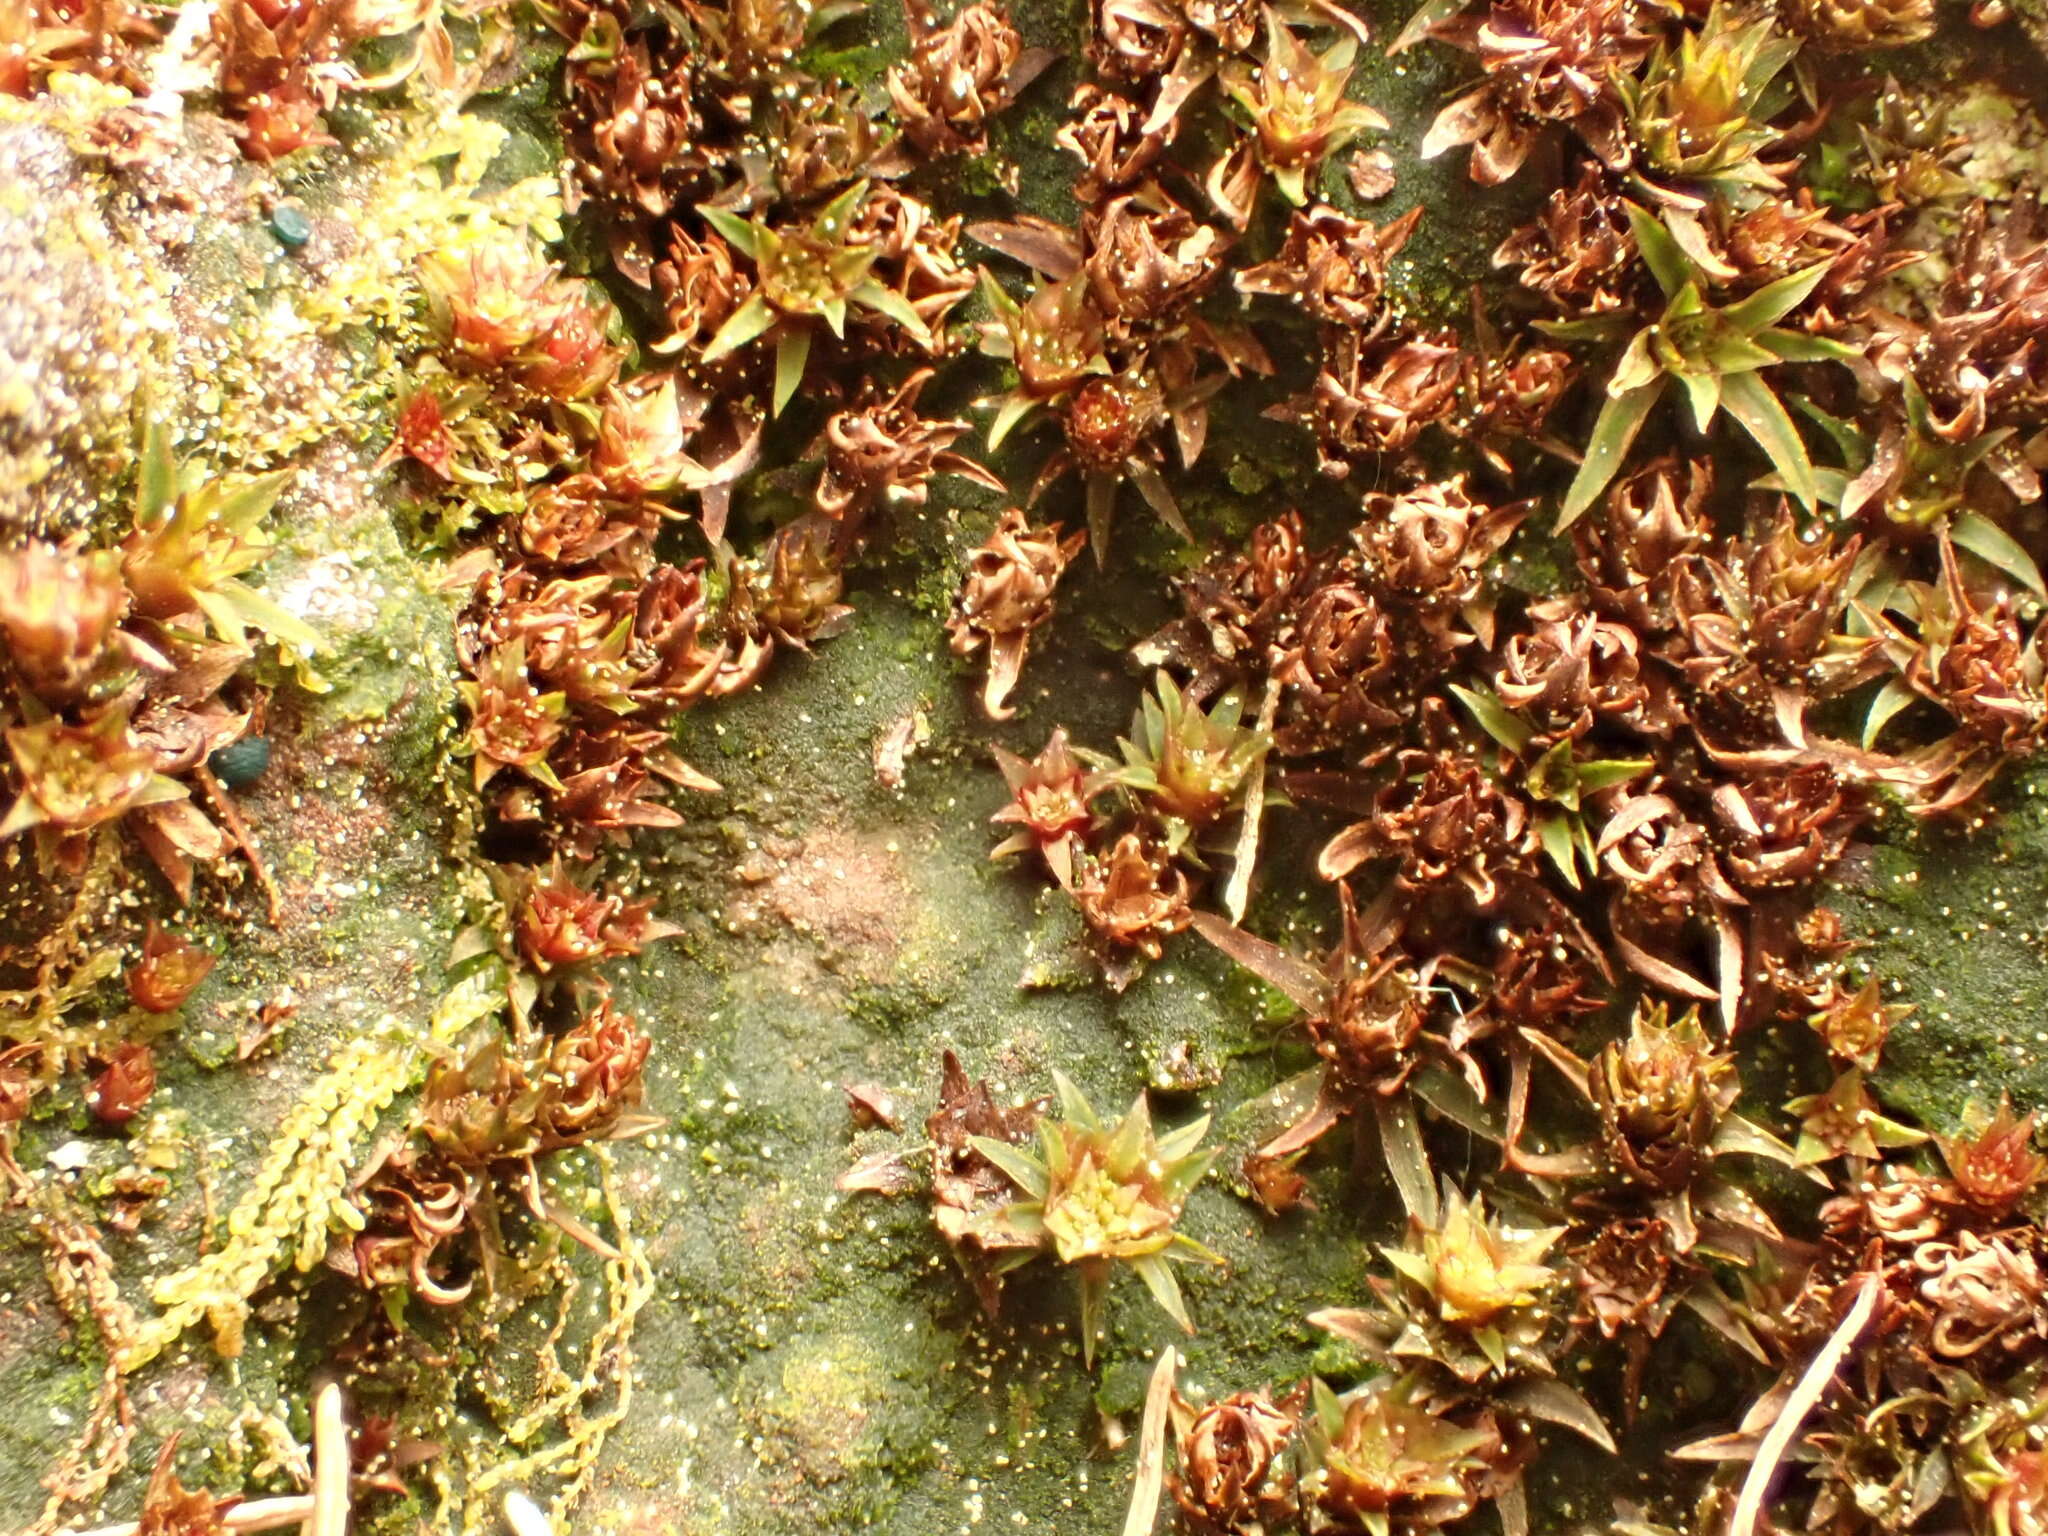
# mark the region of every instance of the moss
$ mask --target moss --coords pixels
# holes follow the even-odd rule
[[[686,932],[610,973],[621,1003],[656,1037],[647,1097],[663,1128],[615,1153],[653,1278],[637,1323],[635,1399],[599,1458],[576,1528],[761,1536],[807,1528],[1112,1530],[1122,1514],[1129,1462],[1086,1454],[1104,1413],[1131,1420],[1156,1350],[1173,1341],[1204,1385],[1362,1374],[1361,1358],[1305,1325],[1313,1307],[1361,1299],[1374,1248],[1401,1224],[1391,1189],[1341,1130],[1305,1164],[1316,1207],[1269,1221],[1217,1176],[1191,1200],[1185,1226],[1230,1262],[1187,1278],[1200,1335],[1181,1340],[1128,1275],[1114,1289],[1103,1370],[1080,1368],[1074,1276],[1046,1261],[1016,1274],[1000,1319],[982,1318],[917,1195],[890,1202],[833,1189],[851,1158],[897,1146],[914,1162],[944,1047],[1014,1096],[1045,1091],[1056,1064],[1106,1103],[1153,1083],[1169,1119],[1212,1112],[1233,1155],[1254,1140],[1261,1095],[1310,1065],[1285,999],[1185,935],[1122,997],[1102,988],[1071,902],[986,857],[1003,791],[985,746],[1034,751],[1055,722],[1100,745],[1125,729],[1138,685],[1122,652],[1178,611],[1167,581],[1291,505],[1325,538],[1346,526],[1356,497],[1317,476],[1309,434],[1263,414],[1308,380],[1312,329],[1263,300],[1252,311],[1280,366],[1218,413],[1202,464],[1173,478],[1202,543],[1186,546],[1125,496],[1108,571],[1078,565],[1024,675],[1017,721],[985,722],[941,630],[964,559],[1002,498],[949,482],[852,581],[853,632],[779,663],[766,688],[684,719],[677,742],[725,791],[681,799],[686,827],[617,851],[610,863]],[[219,313],[239,369],[179,395],[193,430],[230,458],[303,464],[266,588],[308,608],[331,641],[319,693],[277,677],[274,768],[242,800],[286,892],[285,924],[266,929],[246,888],[206,886],[188,924],[230,953],[165,1056],[163,1099],[188,1118],[195,1155],[142,1235],[114,1246],[119,1275],[163,1352],[141,1379],[145,1443],[196,1411],[207,1480],[226,1488],[261,1458],[232,1428],[245,1411],[282,1412],[304,1433],[304,1390],[376,1304],[320,1263],[337,1201],[450,1023],[434,1018],[449,942],[480,908],[459,795],[452,617],[433,559],[399,532],[391,482],[369,476],[419,323],[408,267],[418,253],[509,230],[556,234],[553,72],[562,45],[527,22],[521,52],[455,124],[386,98],[346,100],[333,116],[347,153],[299,157],[275,184],[348,234],[315,258],[285,258],[255,218],[202,222],[177,271],[190,305]],[[1896,1034],[1881,1086],[1891,1101],[1942,1126],[2002,1086],[2048,1098],[2048,946],[2032,881],[2048,854],[2047,772],[2014,781],[1987,826],[1962,830],[1887,819],[1832,898],[1916,1016]],[[390,1403],[470,1470],[567,1442],[567,1411],[508,1447],[507,1430],[553,1398],[542,1351],[574,1364],[612,1316],[606,1264],[510,1212],[527,1275],[453,1315],[410,1308]],[[1398,299],[1416,321],[1459,325],[1494,244],[1548,189],[1535,169],[1495,193],[1472,188],[1460,153],[1420,163],[1415,130],[1469,71],[1460,56],[1429,44],[1391,62],[1365,52],[1355,91],[1394,118],[1395,194],[1361,209],[1333,163],[1323,181],[1341,204],[1383,223],[1418,203],[1460,214],[1427,219],[1392,274]],[[36,1483],[94,1399],[96,1342],[15,1316],[0,1331],[12,1402],[0,1415],[0,1514],[26,1524],[43,1500]],[[1073,68],[1051,71],[997,127],[992,154],[937,170],[978,214],[1072,214],[1073,162],[1052,144]],[[2042,165],[2024,95],[1963,82],[1991,43],[1899,61],[1957,102],[1979,184],[2004,187]],[[1254,925],[1305,949],[1330,939],[1331,902],[1304,869],[1328,827],[1304,815],[1266,848]],[[1653,1464],[1679,1414],[1740,1409],[1716,1346],[1682,1320],[1673,1325],[1671,1390],[1629,1438],[1630,1473]],[[874,99],[904,34],[894,6],[816,39],[806,64]],[[28,1165],[89,1134],[94,1176],[134,1149],[86,1126],[75,1098],[45,1104],[20,1141]],[[1567,1470],[1536,1489],[1539,1528],[1605,1517],[1606,1467],[1560,1455]],[[1547,594],[1569,578],[1570,550],[1532,527],[1501,572],[1516,591]],[[912,708],[933,726],[897,791],[874,782],[875,737]],[[1087,18],[1084,0],[1017,0],[1026,40],[1074,52]],[[898,1095],[906,1131],[854,1130],[839,1084],[876,1080]],[[232,1046],[257,1008],[290,990],[300,1005],[271,1054],[244,1065]],[[968,360],[934,385],[930,407],[953,413],[996,386],[997,365]],[[365,1511],[377,1535],[453,1523],[426,1492]],[[602,1226],[593,1158],[551,1164],[550,1191]],[[1777,1039],[1755,1047],[1748,1090],[1768,1103],[1798,1071],[1798,1054]],[[251,1320],[239,1363],[213,1359],[195,1301]],[[0,1284],[14,1297],[42,1294],[38,1244],[0,1244]],[[741,508],[743,533],[791,515],[808,479],[791,474]],[[1056,435],[1024,433],[996,462],[1018,489],[1031,485]],[[800,462],[823,405],[805,401],[778,427],[770,461]],[[77,493],[89,507],[122,475],[124,454],[111,433]],[[112,233],[64,222],[66,259],[97,273]],[[200,1241],[200,1174],[244,1229]],[[1081,493],[1071,475],[1049,489],[1033,515],[1078,523]],[[1191,160],[1221,148],[1212,99],[1185,128]],[[1285,215],[1269,198],[1244,247],[1271,250]],[[273,421],[271,391],[304,375],[315,382]],[[274,305],[305,323],[280,341],[258,321]],[[147,1284],[163,1276],[175,1329],[156,1323]],[[110,1518],[135,1504],[134,1468],[106,1498]],[[237,166],[237,195],[260,205],[258,173]],[[137,369],[161,381],[177,374],[145,346]],[[113,997],[111,974],[79,1013]]]
[[[821,1520],[844,1527],[885,1517],[895,1501],[894,1489],[931,1463],[941,1422],[925,1386],[950,1350],[944,1337],[928,1327],[891,1340],[885,1353],[872,1338],[856,1334],[798,1335],[785,1339],[743,1373],[735,1390],[735,1407],[743,1422],[765,1441],[764,1465],[773,1481],[800,1480],[803,1501]]]
[[[868,42],[848,44],[843,40],[846,29],[833,29],[826,41],[814,43],[799,56],[802,68],[821,79],[837,81],[854,88],[865,97],[871,97],[882,88],[887,76],[892,50]]]
[[[2033,872],[2048,855],[2048,775],[2037,769],[2014,777],[1977,826],[1924,825],[1896,816],[1888,836],[1827,899],[1869,945],[1856,960],[1885,979],[1888,996],[1911,1005],[1915,1013],[1894,1031],[1877,1086],[1885,1099],[1932,1125],[1954,1127],[1966,1102],[1989,1103],[2008,1090],[2021,1103],[2037,1103],[2048,1090],[2048,1043],[2041,1030],[2048,1013],[2048,928],[2043,927]]]

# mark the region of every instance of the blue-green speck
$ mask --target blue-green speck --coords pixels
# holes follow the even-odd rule
[[[271,754],[268,740],[259,736],[248,736],[219,749],[209,756],[208,766],[224,785],[230,788],[239,788],[259,778],[268,767]]]
[[[270,225],[275,238],[287,248],[295,249],[305,246],[312,232],[311,220],[302,209],[288,204],[278,206],[271,214]]]

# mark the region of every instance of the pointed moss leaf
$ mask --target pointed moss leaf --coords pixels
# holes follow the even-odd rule
[[[1184,1158],[1161,1182],[1162,1189],[1169,1198],[1176,1201],[1183,1200],[1206,1176],[1219,1155],[1218,1150],[1212,1149],[1208,1152]]]
[[[1708,307],[1699,284],[1689,280],[1670,300],[1660,323],[1668,328],[1672,322],[1697,316],[1706,312]]]
[[[969,1137],[970,1145],[1034,1199],[1044,1199],[1049,1189],[1047,1170],[1020,1147],[988,1137]]]
[[[1451,683],[1447,688],[1466,708],[1481,727],[1500,745],[1517,754],[1525,753],[1533,734],[1532,728],[1509,710],[1496,694],[1483,688],[1470,688]]]
[[[2010,535],[1979,513],[1967,510],[1951,521],[1948,532],[1952,542],[2014,579],[2043,601],[2048,601],[2048,588],[2035,561]]]
[[[1741,372],[1770,366],[1779,360],[1776,354],[1755,341],[1740,335],[1730,334],[1719,338],[1708,351],[1707,358],[1715,370],[1722,374]]]
[[[226,601],[242,624],[255,628],[309,657],[322,648],[321,636],[303,620],[264,594],[236,579],[230,578],[216,584],[216,593]]]
[[[1080,1275],[1081,1305],[1081,1323],[1083,1339],[1084,1368],[1091,1369],[1097,1340],[1102,1330],[1104,1305],[1108,1283],[1107,1266],[1097,1263],[1082,1266]]]
[[[1425,0],[1424,4],[1418,7],[1385,50],[1388,56],[1394,56],[1423,40],[1433,27],[1457,15],[1466,8],[1466,0]]]
[[[1674,298],[1693,279],[1693,267],[1680,245],[1661,221],[1639,205],[1629,201],[1626,205],[1629,220],[1639,248],[1654,277],[1667,298]]]
[[[191,595],[194,603],[206,617],[220,639],[231,644],[241,645],[245,637],[245,624],[239,611],[226,592],[219,589],[218,582],[214,588],[194,590]]]
[[[1901,392],[1906,408],[1908,421],[1918,435],[1933,435],[1935,428],[1933,412],[1924,392],[1909,372],[1901,382]]]
[[[1090,473],[1086,480],[1085,507],[1090,546],[1095,554],[1098,567],[1104,566],[1110,545],[1117,486],[1116,481],[1107,475]]]
[[[1170,1263],[1160,1253],[1141,1255],[1132,1261],[1132,1267],[1160,1307],[1187,1333],[1192,1334],[1196,1331],[1187,1310],[1178,1280]]]
[[[1590,318],[1568,321],[1539,320],[1532,322],[1536,330],[1554,339],[1598,343],[1618,342],[1632,333],[1633,319],[1626,315],[1604,315]]]
[[[1868,462],[1872,446],[1870,437],[1854,424],[1825,410],[1804,393],[1788,397],[1792,408],[1821,428],[1835,445],[1846,465],[1856,469]],[[1769,338],[1780,333],[1768,332],[1757,338],[1769,346]],[[1865,550],[1866,555],[1874,554],[1874,548]]]
[[[1052,1073],[1055,1088],[1063,1117],[1068,1121],[1087,1130],[1101,1130],[1099,1119],[1090,1102],[1075,1083],[1063,1072],[1055,1068]]]
[[[1723,403],[1768,456],[1792,494],[1810,509],[1817,505],[1818,497],[1812,464],[1794,423],[1774,394],[1756,372],[1732,375],[1723,381]]]
[[[807,326],[791,326],[783,331],[777,342],[775,362],[776,367],[771,415],[779,416],[798,388],[804,375],[811,346],[811,332]]]
[[[1611,1455],[1617,1450],[1611,1434],[1598,1414],[1579,1392],[1554,1378],[1535,1378],[1517,1382],[1504,1396],[1504,1401],[1521,1412],[1572,1429]]]
[[[1714,372],[1686,372],[1678,375],[1685,388],[1696,428],[1703,433],[1709,428],[1718,408],[1721,394],[1721,375]]]
[[[1383,1153],[1405,1210],[1426,1228],[1438,1225],[1438,1208],[1435,1181],[1411,1100],[1403,1096],[1397,1099],[1375,1097],[1375,1109]]]
[[[1719,1333],[1760,1363],[1768,1363],[1769,1357],[1746,1324],[1741,1319],[1733,1302],[1710,1279],[1688,1288],[1681,1303]]]
[[[923,317],[900,292],[870,280],[859,284],[852,292],[853,298],[902,325],[920,344],[931,345],[932,337]]]
[[[1775,281],[1723,310],[1722,314],[1732,324],[1747,334],[1754,334],[1775,323],[1805,300],[1825,277],[1834,262],[1828,259]]]
[[[1471,1085],[1462,1075],[1439,1066],[1429,1066],[1416,1073],[1410,1082],[1416,1096],[1449,1121],[1485,1139],[1499,1144],[1504,1138],[1504,1126],[1498,1108],[1480,1099]]]
[[[1556,529],[1561,534],[1592,506],[1617,473],[1649,413],[1663,393],[1664,380],[1660,379],[1605,401],[1594,428],[1583,461],[1564,499]]]
[[[1778,75],[1800,50],[1802,42],[1796,37],[1772,29],[1772,34],[1758,49],[1756,55],[1744,77],[1743,94],[1747,96],[1761,96],[1768,84]],[[1766,121],[1771,114],[1766,109],[1766,103],[1759,102],[1756,111],[1757,121]],[[1764,21],[1759,26],[1770,27],[1771,23]]]
[[[169,429],[163,422],[152,416],[146,419],[140,447],[135,522],[139,528],[156,523],[169,510],[177,495],[178,472]]]
[[[1435,1269],[1426,1254],[1403,1249],[1382,1246],[1382,1254],[1389,1266],[1402,1276],[1424,1290],[1430,1289],[1435,1279]]]
[[[1663,370],[1652,349],[1656,337],[1654,326],[1637,332],[1630,340],[1606,385],[1606,393],[1611,397],[1654,382]]]
[[[1211,1116],[1205,1114],[1196,1120],[1160,1138],[1155,1151],[1161,1164],[1176,1163],[1190,1155],[1204,1138],[1211,1124]]]
[[[1575,891],[1581,888],[1577,864],[1577,849],[1571,826],[1571,817],[1562,812],[1549,812],[1538,818],[1538,833],[1543,850],[1569,886]]]
[[[774,310],[760,294],[753,294],[726,320],[703,353],[703,360],[706,364],[717,361],[756,339],[771,328],[778,318]]]
[[[752,224],[727,210],[701,206],[699,211],[720,235],[750,258],[758,260],[760,252],[759,231]]]
[[[1715,1131],[1711,1144],[1715,1153],[1748,1155],[1774,1161],[1786,1166],[1795,1166],[1797,1159],[1791,1147],[1761,1127],[1739,1115],[1732,1114],[1725,1117]]]
[[[1861,746],[1866,750],[1870,749],[1886,725],[1898,714],[1914,702],[1918,695],[1900,679],[1894,678],[1886,683],[1873,699],[1865,718],[1861,736]]]
[[[1326,1436],[1334,1437],[1341,1428],[1345,1412],[1342,1400],[1319,1376],[1311,1379],[1312,1404],[1320,1427]]]
[[[1104,1161],[1109,1173],[1118,1178],[1128,1177],[1136,1170],[1153,1141],[1148,1101],[1141,1092],[1120,1122],[1104,1153]]]
[[[1005,396],[988,431],[987,447],[992,452],[999,448],[1008,435],[1036,408],[1036,403],[1018,390]]]
[[[1740,269],[1722,258],[1696,215],[1681,209],[1666,213],[1666,225],[1694,268],[1718,282],[1726,283],[1741,277]]]
[[[841,235],[848,221],[865,198],[870,188],[870,183],[865,179],[852,184],[822,209],[813,221],[813,230],[825,241],[834,241]]]
[[[1267,940],[1251,934],[1208,913],[1198,911],[1193,915],[1192,928],[1230,959],[1249,970],[1303,1009],[1319,1009],[1326,1000],[1328,984],[1321,970]],[[1320,1074],[1310,1073],[1309,1080],[1315,1080]]]
[[[1001,286],[995,277],[985,266],[979,269],[980,292],[984,300],[999,318],[1009,320],[1021,315],[1021,307]]]
[[[1648,770],[1653,765],[1651,759],[1596,759],[1577,765],[1577,781],[1582,794],[1595,793],[1625,782]]]
[[[1507,1366],[1506,1343],[1498,1328],[1486,1326],[1475,1330],[1471,1336],[1472,1340],[1491,1365],[1496,1373],[1505,1373]]]
[[[1125,465],[1129,477],[1149,506],[1185,542],[1195,543],[1194,536],[1180,509],[1177,501],[1157,467],[1133,456]]]
[[[1758,346],[1769,351],[1778,361],[1791,362],[1851,361],[1859,355],[1855,350],[1831,339],[1807,335],[1789,330],[1772,328],[1757,332],[1753,339]]]
[[[212,498],[207,510],[211,519],[239,533],[251,532],[272,509],[285,487],[297,473],[294,469],[287,468],[244,481],[222,491]]]

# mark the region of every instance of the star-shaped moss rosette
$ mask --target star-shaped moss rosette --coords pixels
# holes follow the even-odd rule
[[[922,348],[934,344],[925,320],[902,294],[884,285],[873,273],[882,249],[873,241],[851,239],[872,184],[863,179],[832,200],[805,227],[776,229],[757,219],[750,221],[723,209],[705,208],[704,217],[724,238],[754,262],[758,286],[727,319],[703,353],[708,365],[763,337],[773,335],[775,370],[771,414],[779,415],[804,377],[817,324],[822,323],[835,338],[843,337],[850,307],[874,312],[894,322]]]
[[[132,532],[121,547],[122,571],[136,616],[162,624],[179,623],[191,629],[210,627],[226,644],[243,645],[251,628],[309,658],[320,646],[319,636],[303,620],[239,578],[264,563],[277,541],[262,525],[296,471],[287,469],[252,478],[220,478],[195,459],[177,461],[168,428],[151,416],[142,431]]]
[[[1264,10],[1266,50],[1264,61],[1230,60],[1218,74],[1225,91],[1248,118],[1252,132],[1211,169],[1205,184],[1215,205],[1241,229],[1249,220],[1262,172],[1269,176],[1289,203],[1299,208],[1308,202],[1308,177],[1331,155],[1365,131],[1388,128],[1388,120],[1372,107],[1346,98],[1359,44],[1356,36],[1345,36],[1319,55],[1294,33],[1273,9]]]
[[[1190,1334],[1195,1332],[1171,1262],[1223,1263],[1220,1257],[1195,1240],[1173,1230],[1190,1192],[1206,1174],[1217,1153],[1196,1150],[1211,1123],[1207,1115],[1161,1138],[1155,1134],[1146,1097],[1142,1092],[1119,1123],[1106,1126],[1074,1082],[1054,1071],[1062,1118],[1039,1122],[1039,1151],[984,1137],[973,1137],[972,1146],[1019,1186],[1027,1198],[1006,1205],[996,1219],[1011,1232],[1034,1239],[1035,1245],[1011,1255],[1004,1266],[1011,1269],[1048,1249],[1080,1275],[1084,1362],[1091,1368],[1114,1261],[1128,1262],[1165,1312]]]
[[[1876,1161],[1886,1149],[1901,1149],[1920,1145],[1929,1139],[1926,1134],[1882,1115],[1877,1101],[1865,1085],[1865,1074],[1854,1067],[1839,1074],[1827,1091],[1789,1099],[1784,1110],[1801,1121],[1795,1152],[1800,1166],[1811,1166],[1838,1158]]]
[[[989,854],[993,861],[1036,850],[1062,888],[1072,888],[1074,849],[1099,820],[1089,803],[1105,788],[1106,774],[1085,771],[1076,753],[1070,749],[1064,728],[1056,728],[1039,754],[1029,762],[996,746],[991,750],[1013,796],[990,820],[1017,828]]]
[[[1154,691],[1142,697],[1130,737],[1118,739],[1122,762],[1082,749],[1078,754],[1105,772],[1109,780],[1139,796],[1144,807],[1160,820],[1170,850],[1177,853],[1190,849],[1194,838],[1203,830],[1243,808],[1255,786],[1263,792],[1263,778],[1254,772],[1271,747],[1272,733],[1244,720],[1245,699],[1241,692],[1229,691],[1209,709],[1185,697],[1167,672],[1156,675]]]
[[[1995,1113],[1974,1102],[1965,1106],[1961,1134],[1933,1138],[1946,1164],[1958,1201],[1979,1215],[1999,1219],[2030,1198],[2048,1177],[2048,1158],[2032,1150],[2037,1114],[2014,1115],[2008,1095],[2002,1095]]]
[[[1780,1235],[1761,1205],[1717,1165],[1732,1154],[1800,1167],[1796,1150],[1732,1109],[1742,1090],[1731,1052],[1714,1050],[1694,1008],[1672,1022],[1664,1004],[1639,1009],[1627,1036],[1610,1042],[1588,1062],[1536,1031],[1524,1030],[1524,1038],[1579,1091],[1600,1117],[1599,1143],[1554,1153],[1535,1153],[1510,1144],[1511,1165],[1540,1178],[1601,1178],[1616,1194],[1632,1191],[1645,1198],[1652,1213],[1669,1228],[1677,1253],[1688,1253],[1700,1241],[1703,1225],[1776,1238]]]
[[[0,840],[32,828],[46,829],[53,837],[81,834],[127,813],[186,798],[184,787],[155,770],[155,756],[132,738],[129,708],[119,705],[85,725],[72,726],[55,717],[7,729],[4,739],[23,787],[0,826]]]
[[[1588,803],[1601,792],[1629,782],[1654,767],[1653,759],[1581,757],[1579,742],[1568,732],[1551,742],[1492,690],[1483,686],[1467,687],[1452,683],[1446,687],[1508,756],[1499,765],[1503,773],[1519,770],[1519,787],[1540,806],[1534,817],[1541,846],[1558,873],[1575,891],[1582,887],[1581,869],[1597,875],[1599,860],[1595,829],[1586,822]]]
[[[1565,1230],[1560,1226],[1520,1232],[1490,1219],[1481,1195],[1468,1201],[1455,1189],[1447,1192],[1439,1225],[1419,1231],[1415,1245],[1403,1248],[1382,1247],[1381,1253],[1424,1303],[1418,1316],[1432,1317],[1472,1343],[1496,1371],[1506,1371],[1508,1344],[1543,1326],[1543,1310],[1539,1304],[1557,1274],[1541,1260]]]
[[[1380,1376],[1340,1396],[1318,1379],[1312,1382],[1313,1412],[1306,1417],[1305,1437],[1311,1470],[1302,1483],[1322,1520],[1319,1530],[1389,1536],[1443,1526],[1467,1516],[1487,1497],[1511,1454],[1493,1414],[1479,1409],[1453,1417],[1454,1405],[1437,1400],[1418,1373],[1397,1378]]]
[[[1408,1246],[1380,1249],[1397,1278],[1371,1280],[1380,1305],[1367,1309],[1330,1308],[1311,1315],[1311,1323],[1363,1348],[1395,1369],[1436,1374],[1448,1393],[1474,1389],[1495,1405],[1568,1427],[1611,1453],[1615,1445],[1603,1421],[1581,1394],[1557,1379],[1557,1356],[1569,1342],[1552,1301],[1561,1273],[1543,1260],[1567,1230],[1562,1226],[1519,1230],[1489,1215],[1482,1195],[1469,1199],[1447,1184],[1434,1222],[1415,1221]]]
[[[1764,374],[1785,363],[1848,362],[1857,355],[1843,343],[1778,324],[1807,300],[1835,264],[1832,258],[1819,261],[1728,303],[1709,302],[1710,278],[1662,220],[1636,204],[1624,204],[1638,248],[1666,301],[1660,316],[1640,328],[1628,315],[1539,324],[1540,329],[1557,340],[1628,340],[1604,388],[1606,396],[1579,469],[1563,500],[1557,529],[1562,532],[1595,504],[1621,467],[1643,425],[1676,383],[1686,395],[1693,424],[1703,434],[1725,408],[1769,459],[1783,488],[1809,509],[1820,501],[1814,467],[1796,426]]]
[[[1788,162],[1771,163],[1762,158],[1784,139],[1771,121],[1795,101],[1795,85],[1785,71],[1801,45],[1770,17],[1752,14],[1733,6],[1715,5],[1698,31],[1684,30],[1675,43],[1661,43],[1639,74],[1624,74],[1615,81],[1631,131],[1641,147],[1640,178],[1661,202],[1680,207],[1697,200],[1691,192],[1675,190],[1670,183],[1698,189],[1737,206],[1753,206],[1783,187]]]

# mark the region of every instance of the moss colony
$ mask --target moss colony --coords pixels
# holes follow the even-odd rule
[[[1297,0],[651,0],[0,0],[0,1526],[25,1531],[593,1532],[1536,1533],[2048,1534],[2048,1170],[2033,1116],[2048,1090],[2048,655],[2048,244],[2043,22],[2026,0]]]

